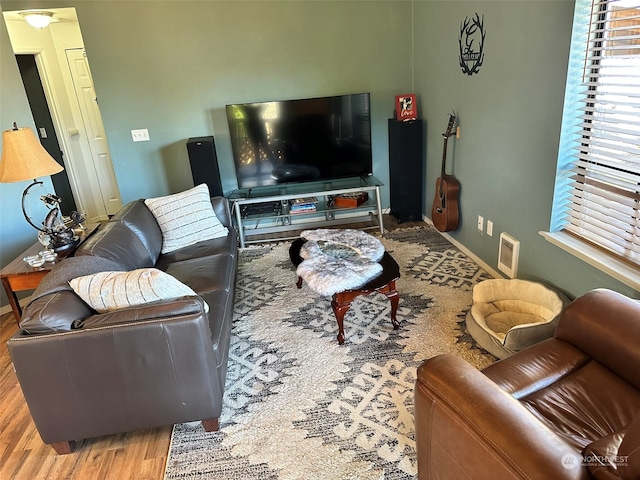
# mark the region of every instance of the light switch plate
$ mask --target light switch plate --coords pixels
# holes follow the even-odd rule
[[[131,133],[133,142],[148,141],[150,140],[148,129],[134,129],[136,130],[131,130]]]

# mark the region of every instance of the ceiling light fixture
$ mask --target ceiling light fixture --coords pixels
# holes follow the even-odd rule
[[[21,13],[27,23],[36,28],[42,29],[48,26],[52,20],[53,16],[53,12],[47,11],[26,11]]]

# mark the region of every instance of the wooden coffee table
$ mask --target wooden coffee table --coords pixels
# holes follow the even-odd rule
[[[32,267],[22,260],[25,256],[37,255],[39,251],[44,249],[43,244],[37,242],[31,246],[17,257],[0,271],[0,277],[10,303],[16,322],[19,324],[22,312],[16,292],[36,289],[46,274],[52,269],[54,265],[73,253],[77,247],[99,228],[100,223],[88,224],[80,238],[79,244],[72,248],[59,253],[56,262],[46,262],[40,267]]]
[[[344,316],[349,309],[353,300],[359,296],[364,295],[368,295],[374,292],[378,292],[384,294],[389,300],[391,304],[391,321],[394,329],[399,328],[399,323],[396,319],[396,315],[399,302],[399,294],[396,289],[396,282],[400,277],[400,272],[398,264],[388,252],[385,252],[382,258],[379,262],[382,267],[382,272],[376,277],[368,282],[360,288],[338,292],[333,295],[331,305],[337,320],[339,332],[337,338],[340,345],[344,344]],[[304,239],[295,239],[292,244],[289,251],[290,258],[295,268],[304,260],[300,256],[300,250],[305,241]],[[298,288],[302,287],[303,279],[299,276],[296,284]]]

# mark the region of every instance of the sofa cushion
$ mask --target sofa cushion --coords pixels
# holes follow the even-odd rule
[[[89,255],[108,259],[120,264],[128,270],[153,267],[155,264],[155,258],[152,258],[145,246],[136,234],[122,222],[110,222],[100,227],[97,232],[86,240],[78,249],[75,254],[76,257]]]
[[[166,272],[180,281],[190,286],[193,290],[199,294],[202,292],[220,290],[229,291],[235,281],[236,270],[235,269],[235,263],[231,255],[223,254],[178,262],[169,265]]]
[[[155,268],[148,268],[124,272],[102,272],[73,279],[69,282],[74,291],[97,312],[103,313],[145,304],[156,301],[174,299],[184,296],[195,296],[196,294],[191,288],[177,280],[173,277]]]
[[[121,222],[135,233],[148,251],[151,258],[154,264],[160,253],[162,245],[162,233],[156,219],[142,199],[139,199],[128,203],[109,220],[112,222]]]
[[[232,228],[227,236],[203,241],[197,243],[174,251],[169,253],[160,255],[156,263],[156,268],[166,271],[170,264],[187,260],[196,259],[219,254],[227,254],[233,256],[237,256],[237,233]]]
[[[226,236],[229,230],[220,223],[213,210],[207,184],[201,184],[189,190],[175,194],[156,198],[146,199],[145,203],[153,214],[162,232],[163,242],[161,253],[168,253],[204,240]]]

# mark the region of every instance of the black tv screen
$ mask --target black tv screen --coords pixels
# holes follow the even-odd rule
[[[227,105],[226,109],[237,179],[239,188],[364,176],[372,175],[372,159],[369,92],[328,97]]]

